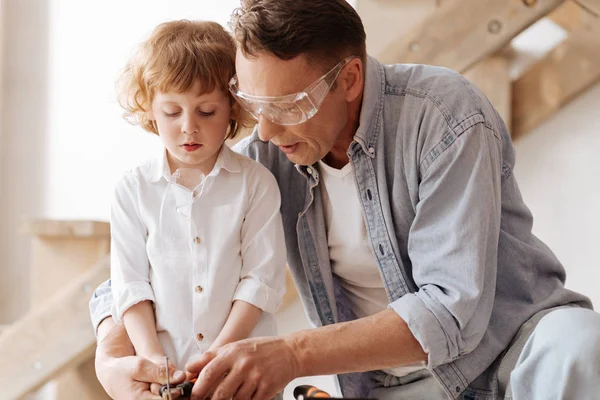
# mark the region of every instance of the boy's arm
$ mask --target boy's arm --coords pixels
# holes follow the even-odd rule
[[[214,350],[226,344],[247,338],[256,326],[262,313],[261,309],[244,301],[238,300],[233,303],[231,311],[223,328],[215,341],[211,345],[209,350]]]
[[[132,306],[123,314],[123,319],[126,330],[135,349],[137,355],[144,357],[160,365],[164,363],[164,352],[158,340],[153,309],[151,301],[143,301]]]
[[[285,290],[285,271],[286,257],[283,227],[280,212],[280,194],[275,177],[264,167],[257,163],[248,168],[248,204],[241,232],[241,248],[242,266],[239,283],[233,298],[234,301],[239,300],[250,304],[268,313],[274,313],[281,304]]]
[[[154,314],[152,307],[154,300],[154,293],[150,284],[149,275],[149,263],[146,250],[147,229],[141,219],[138,198],[141,196],[135,175],[127,174],[117,185],[111,208],[110,220],[111,224],[111,286],[113,295],[112,316],[118,324],[122,320],[137,354],[147,358],[154,362],[164,363],[163,352],[157,338]]]

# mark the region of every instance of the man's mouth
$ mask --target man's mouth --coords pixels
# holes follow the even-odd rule
[[[294,143],[296,144],[286,145],[278,145],[278,146],[281,150],[283,152],[286,154],[290,154],[294,153],[297,149],[298,145],[298,143]]]

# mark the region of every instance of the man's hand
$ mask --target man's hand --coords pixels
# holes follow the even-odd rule
[[[146,359],[135,355],[134,349],[123,326],[112,326],[99,342],[96,351],[95,366],[98,379],[109,396],[117,400],[123,399],[160,400],[161,398],[156,394],[159,384],[166,384],[166,369],[164,365],[157,365]],[[186,376],[183,372],[170,369],[171,377],[169,382],[175,385],[183,381]],[[154,395],[150,390],[151,383],[153,383]]]
[[[224,345],[216,350],[203,353],[198,359],[189,363],[185,368],[192,374],[200,374],[192,392],[192,399],[204,399],[209,397],[213,400],[246,399],[258,400],[265,399],[272,399],[278,392],[282,391],[289,382],[298,376],[298,363],[292,345],[282,337],[262,338],[248,339]]]

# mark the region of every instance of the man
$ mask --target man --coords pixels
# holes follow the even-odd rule
[[[380,399],[497,399],[594,398],[600,391],[600,315],[592,311],[588,298],[564,288],[565,271],[552,252],[531,233],[532,217],[523,202],[513,174],[514,151],[504,123],[484,96],[461,76],[443,68],[418,65],[384,66],[366,55],[364,29],[357,13],[343,0],[246,0],[232,15],[232,28],[239,45],[236,62],[237,74],[230,89],[242,106],[259,120],[254,133],[235,147],[238,151],[267,165],[279,183],[289,265],[310,321],[318,328],[275,338],[247,339],[204,354],[186,367],[200,375],[192,393],[198,398],[268,399],[295,377],[337,373],[345,397],[371,396]],[[125,335],[106,315],[111,303],[110,288],[105,283],[91,301],[93,322],[100,325],[96,367],[101,381],[111,395],[125,397],[144,391],[160,371],[134,355]]]

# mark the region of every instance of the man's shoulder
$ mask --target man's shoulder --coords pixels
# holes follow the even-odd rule
[[[230,148],[237,153],[253,159],[252,155],[264,145],[268,144],[261,141],[258,136],[256,129],[253,129],[251,133],[247,136],[243,138],[236,143]]]
[[[420,64],[397,64],[385,66],[386,84],[386,94],[393,96],[403,96],[410,99],[413,103],[418,102],[421,108],[435,108],[439,112],[439,116],[445,119],[448,124],[455,125],[466,118],[478,114],[487,119],[493,113],[490,103],[480,90],[461,74],[447,68]]]

